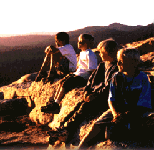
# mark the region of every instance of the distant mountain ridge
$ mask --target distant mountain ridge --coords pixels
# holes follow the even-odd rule
[[[114,23],[107,26],[91,26],[80,29],[73,31],[68,32],[70,36],[70,42],[77,50],[77,40],[78,36],[82,33],[88,33],[92,34],[95,38],[95,48],[99,42],[106,39],[111,37],[115,39],[119,44],[124,44],[132,42],[139,40],[143,40],[148,38],[150,37],[154,37],[154,24],[150,24],[146,26],[131,26],[125,25],[118,23]],[[54,35],[50,35],[44,34],[43,33],[39,35],[28,35],[20,36],[4,37],[0,37],[0,50],[1,48],[1,47],[5,48],[5,46],[46,46],[52,44],[54,44]]]
[[[141,27],[146,27],[144,26],[139,25],[137,26],[130,26],[118,23],[114,23],[112,24],[111,24],[107,26],[91,26],[83,28],[84,31],[84,29],[87,30],[102,30],[111,29],[115,29],[121,31],[132,31],[140,28]]]
[[[0,37],[0,46],[26,46],[30,45],[28,46],[35,44],[33,45],[38,45],[36,44],[41,45],[39,44],[45,41],[52,40],[54,39],[54,36],[52,35],[24,35],[22,36],[18,36],[4,37]]]

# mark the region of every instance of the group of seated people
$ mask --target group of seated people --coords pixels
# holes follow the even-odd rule
[[[64,32],[60,32],[56,34],[55,39],[56,47],[52,46],[48,46],[45,51],[46,55],[46,56],[42,65],[41,69],[38,74],[35,81],[38,81],[43,78],[47,78],[45,80],[46,83],[48,81],[53,82],[54,78],[59,77],[64,77],[61,81],[55,95],[54,100],[55,98],[55,102],[56,103],[52,104],[52,109],[50,112],[53,110],[53,112],[60,108],[60,103],[66,93],[72,89],[76,87],[78,87],[85,86],[90,75],[97,67],[97,57],[94,52],[90,49],[93,45],[94,41],[94,37],[92,35],[86,34],[81,34],[78,38],[78,47],[81,51],[78,59],[75,52],[75,51],[71,45],[69,43],[69,35]],[[45,111],[46,108],[42,108],[42,111]],[[47,71],[49,68],[50,67],[48,74],[47,75]]]
[[[116,41],[112,39],[108,39],[103,41],[98,44],[97,49],[100,53],[100,57],[102,58],[102,63],[101,61],[97,67],[97,58],[95,54],[91,49],[94,42],[93,36],[86,34],[81,34],[78,39],[78,47],[81,51],[79,56],[78,61],[73,47],[69,43],[69,35],[64,32],[59,32],[55,37],[55,42],[58,47],[50,46],[45,49],[46,54],[47,54],[41,69],[35,81],[39,81],[42,77],[47,76],[46,81],[52,82],[54,78],[60,74],[65,77],[62,79],[55,95],[55,103],[54,108],[60,108],[60,104],[65,94],[72,89],[76,87],[84,87],[84,99],[80,110],[73,122],[67,124],[68,131],[68,135],[67,139],[66,144],[70,144],[70,142],[76,129],[79,128],[80,123],[84,120],[84,116],[89,114],[94,115],[96,110],[100,112],[100,116],[93,126],[91,132],[87,134],[79,145],[79,147],[87,147],[94,144],[94,138],[101,133],[100,130],[106,130],[103,128],[101,129],[98,127],[100,123],[105,123],[107,119],[111,122],[117,123],[119,121],[125,120],[125,121],[129,130],[132,128],[132,123],[138,121],[138,120],[148,116],[151,111],[152,107],[151,102],[151,88],[149,80],[147,76],[144,72],[138,70],[138,66],[140,62],[140,54],[138,50],[134,48],[124,48],[120,49]],[[46,65],[50,67],[49,73],[44,72]],[[102,134],[102,140],[106,136]],[[87,109],[86,105],[91,106]],[[91,103],[93,105],[88,105]]]

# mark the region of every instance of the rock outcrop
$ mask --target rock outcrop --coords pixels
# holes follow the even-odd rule
[[[146,54],[150,52],[153,52],[154,50],[154,37],[152,37],[150,38],[142,41],[132,42],[134,43],[129,43],[123,46],[126,47],[132,47],[137,48],[140,52],[141,55]]]
[[[42,131],[43,135],[42,138],[43,144],[47,144],[49,141],[48,133],[43,133],[45,131],[52,130],[54,131],[58,129],[64,120],[68,120],[70,116],[73,116],[75,110],[76,106],[77,106],[83,102],[83,88],[76,88],[66,94],[62,101],[62,106],[59,114],[54,114],[41,112],[41,107],[43,106],[50,105],[53,101],[54,95],[59,84],[59,80],[58,82],[55,78],[55,82],[52,84],[49,83],[45,84],[41,81],[39,82],[34,82],[35,76],[36,78],[37,73],[29,74],[22,77],[18,80],[7,86],[0,87],[0,104],[1,102],[0,109],[1,125],[5,124],[9,118],[4,116],[9,116],[10,121],[8,124],[12,122],[24,122],[25,127],[23,131],[17,132],[28,134],[28,129],[32,128],[36,128],[40,127],[39,133],[40,135]],[[147,54],[141,55],[141,64],[140,69],[146,72],[151,78],[151,84],[153,84],[152,78],[154,74],[153,72],[154,70],[153,66],[154,64],[154,54],[153,50],[154,42],[154,38],[151,38],[144,41],[135,42],[131,44],[127,44],[124,46],[132,46],[137,48],[145,54],[145,50]],[[85,120],[82,122],[73,139],[74,145],[76,145],[83,139],[84,135],[88,133],[98,116],[93,117],[91,120],[85,116]],[[139,144],[134,142],[130,143],[126,143],[122,141],[118,142],[109,140],[104,142],[99,142],[95,145],[95,149],[113,147],[111,148],[122,147],[130,147],[134,144]],[[53,147],[58,147],[62,148],[65,144],[58,139]],[[1,132],[1,141],[0,139],[1,144],[5,144],[4,140],[8,141],[2,136],[8,134],[5,132]],[[36,143],[41,141],[35,137]],[[73,121],[73,117],[69,121]],[[154,141],[150,141],[152,145]],[[67,124],[63,125],[67,127]],[[12,133],[8,133],[9,134],[12,135]],[[24,134],[21,136],[25,136]]]

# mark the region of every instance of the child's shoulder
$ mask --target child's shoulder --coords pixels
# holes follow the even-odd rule
[[[90,49],[87,49],[88,55],[94,57],[95,57],[96,60],[97,58],[97,57],[95,53],[95,52]]]
[[[115,72],[112,76],[112,78],[111,83],[116,86],[117,86],[117,84],[125,82],[125,75],[121,72]]]
[[[143,83],[145,83],[149,82],[149,80],[148,76],[145,72],[141,71],[140,70],[140,74],[138,76],[139,79],[142,80]]]
[[[122,73],[124,72],[120,72],[118,71],[113,74],[113,78],[120,77],[124,77],[126,76]]]
[[[141,71],[140,71],[138,76],[140,77],[147,78],[148,78],[147,74],[145,72]]]
[[[92,53],[94,53],[91,49],[87,49],[87,52]]]
[[[120,77],[124,76],[122,77],[126,76],[122,73],[124,72],[120,72],[118,71],[114,73],[113,76],[113,77],[117,77],[117,76],[119,77],[122,76]],[[143,77],[148,78],[148,77],[146,73],[142,71],[140,71],[137,76],[139,77]]]

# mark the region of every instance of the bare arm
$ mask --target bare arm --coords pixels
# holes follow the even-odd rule
[[[47,48],[46,46],[45,53],[47,54],[51,54],[60,53],[59,49],[53,46],[48,46]]]

